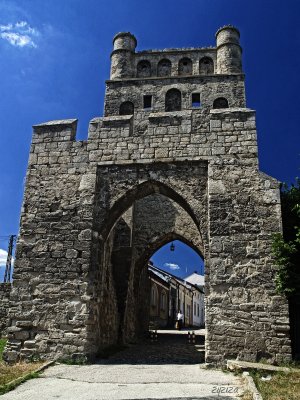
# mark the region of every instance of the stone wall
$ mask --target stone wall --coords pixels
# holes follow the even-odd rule
[[[61,357],[65,358],[92,357],[103,347],[117,342],[134,340],[145,328],[148,297],[146,262],[161,242],[180,235],[204,256],[206,268],[206,361],[216,364],[224,363],[227,358],[239,358],[253,361],[263,358],[278,362],[290,359],[288,308],[285,299],[275,294],[274,269],[271,253],[272,234],[281,230],[280,202],[278,182],[260,172],[258,168],[255,111],[245,108],[244,74],[230,71],[235,65],[235,56],[229,61],[223,58],[232,51],[223,51],[228,37],[238,40],[236,32],[229,27],[230,34],[221,45],[220,71],[208,76],[198,76],[194,70],[192,75],[184,76],[112,79],[106,83],[105,117],[93,119],[90,123],[87,141],[76,141],[76,120],[53,121],[34,126],[26,183],[14,272],[14,285],[11,296],[9,340],[4,357],[9,361],[38,355],[43,358]],[[165,112],[165,94],[170,87],[181,90],[182,111]],[[133,115],[118,115],[123,101],[134,102]],[[213,100],[220,97],[227,98],[230,108],[212,109]],[[190,98],[195,91],[201,94],[202,107],[192,108]],[[143,95],[153,95],[152,110],[143,110]],[[123,43],[131,47],[135,44],[132,37]]]
[[[119,109],[122,102],[130,101],[134,104],[135,112],[140,115],[135,115],[135,123],[141,122],[146,120],[151,112],[165,112],[165,96],[168,90],[174,88],[178,89],[182,95],[182,110],[186,110],[186,114],[190,116],[187,110],[194,110],[200,112],[202,118],[207,114],[212,107],[215,99],[221,97],[226,97],[229,103],[229,107],[245,107],[244,76],[240,74],[236,75],[223,77],[218,75],[210,76],[198,76],[182,77],[178,82],[178,77],[174,78],[167,77],[154,79],[132,79],[125,81],[115,81],[111,80],[106,82],[105,116],[115,116],[119,115]],[[200,93],[201,109],[192,108],[192,93]],[[152,101],[152,106],[150,110],[144,110],[143,99],[144,94],[153,96]],[[197,128],[201,131],[201,125]],[[140,128],[135,134],[139,134]]]
[[[146,248],[149,248],[149,252],[155,252],[159,247],[176,238],[187,242],[200,253],[204,254],[204,246],[202,238],[198,228],[190,215],[175,201],[166,196],[155,194],[146,197],[135,202],[134,207],[134,233],[132,246],[134,247],[135,255],[137,259],[144,253]],[[207,231],[204,228],[206,221],[202,221],[202,231]],[[147,254],[147,259],[153,254]]]
[[[0,283],[0,337],[6,335],[7,328],[9,324],[8,313],[9,309],[9,305],[11,289],[11,284],[9,283]]]

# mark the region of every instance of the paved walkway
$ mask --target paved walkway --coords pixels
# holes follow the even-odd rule
[[[164,329],[158,330],[156,331],[160,334],[164,334],[181,335],[187,335],[189,331],[191,334],[192,332],[197,336],[205,336],[206,332],[206,330],[204,329],[195,329],[183,328],[179,331],[180,330],[170,329]]]
[[[99,360],[96,364],[81,366],[74,366],[59,364],[49,368],[38,378],[26,382],[13,391],[2,396],[1,400],[129,400],[141,399],[146,400],[152,399],[175,400],[211,400],[223,398],[229,400],[238,399],[242,391],[240,379],[229,373],[213,370],[205,369],[203,363],[203,346],[199,344],[195,346],[187,344],[183,337],[168,337],[160,334],[158,342],[148,342],[143,344],[131,346],[106,360]]]

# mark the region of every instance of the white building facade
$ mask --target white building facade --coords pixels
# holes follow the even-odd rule
[[[185,282],[189,284],[194,287],[193,296],[192,325],[198,327],[205,327],[205,307],[204,290],[205,284],[203,275],[200,275],[195,272],[194,273],[185,278]]]

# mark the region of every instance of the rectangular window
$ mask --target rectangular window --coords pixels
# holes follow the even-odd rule
[[[201,106],[200,97],[200,93],[192,93],[192,107],[199,108]]]
[[[194,303],[194,315],[196,315],[196,303]]]
[[[199,305],[197,305],[197,316],[199,317],[200,316],[199,309]]]
[[[143,103],[143,108],[147,110],[147,109],[151,109],[152,107],[152,95],[146,95],[143,97],[144,105]]]

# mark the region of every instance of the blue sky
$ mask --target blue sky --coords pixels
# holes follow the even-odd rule
[[[162,269],[182,278],[186,277],[194,272],[196,272],[202,275],[204,274],[204,264],[202,258],[192,249],[181,241],[176,240],[165,245],[160,248],[151,258],[154,265]],[[174,245],[174,249],[172,252],[170,247],[172,242]]]
[[[104,82],[109,76],[110,53],[114,34],[120,31],[131,31],[138,38],[138,49],[215,45],[214,34],[219,27],[229,23],[237,26],[241,32],[241,43],[244,49],[243,64],[246,75],[247,106],[257,110],[260,169],[282,181],[291,182],[299,172],[299,136],[300,116],[298,100],[300,85],[299,75],[300,53],[300,0],[281,1],[277,0],[195,0],[191,1],[173,0],[117,0],[113,2],[104,0],[0,0],[0,150],[0,236],[17,233],[23,192],[23,187],[33,124],[53,119],[79,118],[78,139],[86,138],[88,122],[91,118],[102,115],[104,90]],[[0,242],[0,248],[6,248],[6,242]]]

